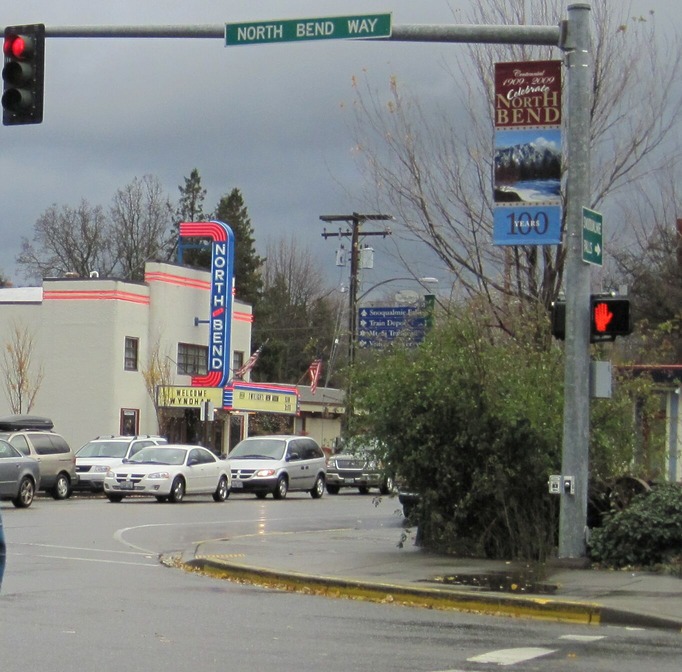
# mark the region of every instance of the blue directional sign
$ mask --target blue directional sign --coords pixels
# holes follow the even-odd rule
[[[412,344],[421,343],[424,339],[426,328],[426,318],[414,306],[397,306],[393,307],[368,307],[359,309],[357,325],[358,331],[358,346],[363,347],[381,347],[396,340],[400,336],[407,336],[406,341]]]

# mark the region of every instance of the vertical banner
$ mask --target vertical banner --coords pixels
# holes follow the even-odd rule
[[[533,61],[495,64],[495,101],[494,218],[493,241],[494,245],[548,245],[561,243],[561,114],[562,108],[561,61]]]
[[[234,235],[231,228],[223,222],[216,220],[208,222],[184,222],[180,224],[180,237],[204,237],[212,239],[211,283],[208,358],[207,374],[203,376],[192,377],[192,385],[203,387],[224,387],[229,380],[232,355],[231,344],[234,268]]]

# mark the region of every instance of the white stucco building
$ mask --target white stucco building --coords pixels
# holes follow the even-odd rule
[[[7,347],[18,333],[32,338],[30,375],[34,378],[41,372],[42,379],[30,414],[51,417],[57,430],[76,449],[95,436],[106,434],[158,433],[157,415],[143,375],[155,350],[171,365],[169,385],[191,385],[191,374],[205,373],[208,343],[211,278],[209,272],[166,263],[148,262],[145,268],[145,281],[137,283],[105,278],[45,278],[41,287],[0,289],[0,344],[5,357],[0,359],[0,366],[7,366]],[[233,368],[238,368],[250,354],[252,315],[251,305],[234,300],[231,325],[231,360]],[[171,440],[196,441],[198,411],[177,410],[171,426]],[[228,439],[220,426],[206,441],[220,451]],[[3,383],[0,393],[0,416],[13,414]],[[21,412],[28,413],[25,403]],[[6,380],[3,368],[2,383]]]

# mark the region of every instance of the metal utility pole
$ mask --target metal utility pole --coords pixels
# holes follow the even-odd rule
[[[592,72],[590,22],[590,4],[577,3],[569,6],[566,39],[564,45],[568,78],[567,174],[566,229],[564,243],[566,247],[565,277],[566,317],[563,436],[562,455],[562,488],[560,510],[559,556],[563,559],[582,558],[586,556],[586,535],[589,464],[589,418],[590,266],[582,260],[583,207],[590,205],[590,132],[592,101],[591,90]],[[566,476],[573,477],[574,493],[567,486]]]
[[[361,225],[366,221],[392,221],[393,217],[389,215],[375,214],[363,214],[353,213],[349,215],[320,215],[320,220],[329,223],[342,221],[350,225],[350,230],[331,233],[324,230],[321,235],[326,239],[330,237],[346,237],[351,239],[350,273],[349,298],[349,362],[351,366],[354,362],[357,331],[357,295],[359,283],[359,246],[360,236],[380,236],[385,237],[391,234],[390,228],[382,231],[361,231]]]
[[[557,47],[565,53],[568,98],[567,151],[566,229],[564,243],[566,247],[565,285],[566,301],[565,388],[562,458],[562,476],[571,478],[574,487],[566,488],[566,478],[562,487],[559,553],[560,558],[581,558],[585,556],[586,544],[589,428],[589,297],[590,267],[581,260],[582,209],[590,204],[589,186],[592,59],[589,2],[576,2],[568,6],[568,19],[557,26],[405,25],[393,26],[390,36],[381,40],[416,42],[543,45]],[[226,39],[227,24],[200,26],[66,26],[45,28],[45,38],[159,38]],[[360,232],[360,226],[364,221],[393,219],[384,215],[320,216],[325,222],[344,221],[351,225],[351,231],[336,234],[324,233],[323,237],[344,236],[352,239],[349,332],[349,357],[352,364],[355,352],[359,251],[358,244],[360,235],[388,235],[387,232]],[[324,19],[305,19],[309,22]]]

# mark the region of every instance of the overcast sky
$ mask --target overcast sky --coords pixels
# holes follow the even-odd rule
[[[221,196],[238,186],[245,198],[261,254],[269,237],[292,233],[312,249],[329,270],[330,281],[343,284],[349,272],[335,269],[336,240],[322,240],[320,215],[366,211],[367,204],[361,201],[362,183],[353,153],[351,125],[352,78],[365,73],[374,86],[384,88],[393,74],[421,99],[422,106],[457,104],[452,78],[442,66],[451,52],[462,46],[387,42],[332,41],[225,47],[222,39],[95,39],[53,38],[47,40],[44,118],[43,124],[0,128],[0,271],[18,284],[25,284],[14,264],[23,237],[32,238],[35,221],[51,204],[76,206],[82,198],[108,208],[115,190],[146,174],[156,175],[174,200],[180,195],[177,188],[196,167],[208,192],[205,207],[211,211]],[[34,0],[1,0],[0,26],[42,22],[47,26],[176,25],[221,25],[232,22],[393,12],[393,25],[463,23],[457,9],[471,5],[467,0],[190,0],[181,4],[164,0],[117,0],[113,2]],[[376,250],[374,275],[367,273],[366,283],[404,273],[396,265],[393,241],[371,240]],[[651,0],[634,3],[645,12],[651,8],[679,24],[682,18],[679,0]],[[438,275],[438,268],[416,268],[417,275]]]

